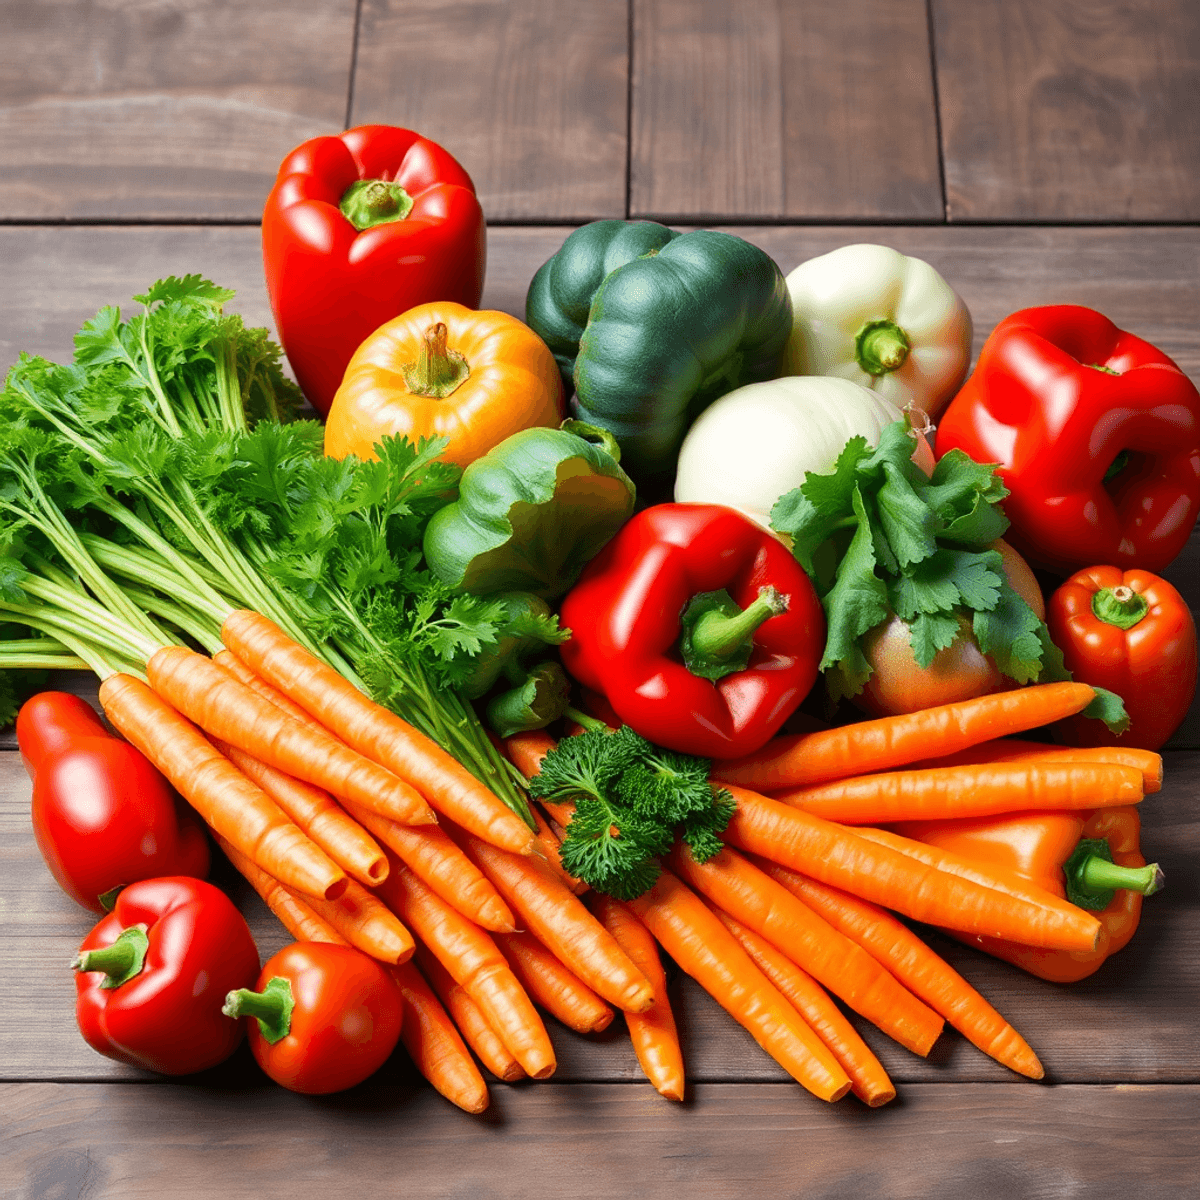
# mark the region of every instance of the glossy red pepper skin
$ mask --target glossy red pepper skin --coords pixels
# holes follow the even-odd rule
[[[241,1025],[224,1017],[220,1011],[228,990],[251,985],[259,970],[258,952],[244,918],[227,896],[208,882],[184,877],[169,877],[133,883],[118,895],[114,911],[98,923],[81,945],[81,952],[111,945],[125,928],[145,924],[149,945],[142,970],[127,982],[109,990],[101,986],[107,977],[100,971],[77,971],[77,1021],[85,1040],[101,1054],[137,1067],[169,1075],[188,1074],[214,1066],[231,1055],[245,1035]]]
[[[486,258],[486,224],[469,175],[447,151],[411,130],[372,124],[304,142],[286,157],[264,208],[262,230],[264,264],[268,291],[280,339],[305,396],[322,415],[327,413],[353,352],[376,328],[418,304],[447,299],[477,309],[482,291]],[[406,218],[359,231],[340,211],[339,204],[349,186],[361,178],[400,182],[415,203]]]
[[[1062,868],[1082,839],[1107,840],[1113,861],[1120,866],[1143,867],[1147,864],[1140,851],[1140,817],[1135,807],[1119,806],[1097,810],[1069,812],[1033,812],[986,818],[903,823],[892,826],[897,832],[963,856],[982,860],[994,874],[1009,871],[1064,899],[1067,895]],[[1102,925],[1096,949],[1088,952],[1054,951],[995,938],[944,931],[961,941],[1018,966],[1032,974],[1054,982],[1075,982],[1096,972],[1107,959],[1128,944],[1139,924],[1143,897],[1138,891],[1119,889],[1108,906],[1094,913]]]
[[[209,844],[202,822],[184,805],[164,778],[135,747],[111,735],[87,703],[68,693],[40,693],[22,706],[17,723],[18,742],[33,779],[31,814],[34,836],[45,863],[58,884],[73,900],[99,914],[106,911],[101,898],[116,888],[141,880],[170,875],[206,877],[210,864]]]
[[[1111,690],[1123,698],[1132,725],[1124,734],[1115,735],[1099,721],[1075,718],[1060,723],[1056,730],[1066,744],[1077,746],[1118,745],[1158,751],[1181,724],[1195,696],[1198,666],[1196,625],[1186,601],[1171,584],[1148,571],[1097,566],[1076,573],[1050,596],[1046,618],[1052,640],[1063,652],[1065,664],[1076,680]],[[1097,595],[1124,587],[1147,603],[1145,614],[1126,630],[1101,618],[1092,607]]]
[[[779,540],[730,508],[696,504],[661,504],[634,515],[591,563],[561,605],[561,623],[573,633],[560,650],[569,674],[606,699],[620,719],[657,745],[707,758],[729,758],[751,753],[771,738],[812,687],[824,646],[825,622],[820,602],[806,574]],[[693,675],[677,652],[683,610],[695,595],[725,589],[740,608],[747,608],[768,584],[787,598],[788,610],[770,617],[754,631],[752,652],[747,667],[715,681]]]
[[[388,1058],[398,1042],[403,1020],[403,1004],[400,992],[389,973],[375,960],[353,948],[330,943],[298,942],[284,948],[264,965],[255,989],[261,992],[273,977],[290,981],[294,1003],[288,1034],[273,1044],[263,1035],[256,1018],[243,1019],[249,1030],[250,1048],[262,1068],[274,1081],[291,1090],[307,1094],[326,1094],[350,1088],[375,1072]]]
[[[1096,310],[1061,304],[1018,311],[1001,322],[986,341],[973,374],[941,417],[936,440],[937,457],[957,447],[979,463],[999,463],[999,474],[1010,492],[1003,507],[1012,524],[1005,536],[1029,561],[1066,574],[1096,562],[1159,571],[1180,554],[1200,510],[1200,393],[1178,366],[1154,346],[1119,328]],[[1128,463],[1106,482],[1104,477],[1125,452]]]

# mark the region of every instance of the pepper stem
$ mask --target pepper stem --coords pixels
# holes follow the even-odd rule
[[[770,585],[760,588],[757,599],[741,610],[725,590],[699,594],[690,601],[681,618],[682,632],[680,650],[688,670],[701,677],[716,680],[746,667],[753,647],[753,634],[767,619],[787,611],[787,598]]]
[[[602,720],[584,712],[569,704],[563,711],[562,716],[566,719],[580,726],[587,731],[608,731],[612,728]]]
[[[1154,894],[1164,886],[1165,876],[1157,863],[1138,868],[1122,866],[1113,862],[1110,844],[1104,839],[1082,839],[1063,866],[1068,899],[1078,906],[1093,911],[1101,911],[1111,904],[1117,890],[1131,890],[1146,895]]]
[[[290,1032],[291,1019],[294,1008],[294,997],[290,981],[282,977],[272,977],[260,993],[246,988],[229,991],[221,1012],[230,1018],[256,1017],[263,1037],[271,1044],[278,1042]]]
[[[904,331],[890,318],[878,318],[864,324],[855,336],[855,357],[860,367],[871,376],[882,376],[899,368],[906,361],[910,348],[910,343]]]
[[[80,952],[70,965],[76,970],[83,972],[103,971],[107,978],[99,985],[106,989],[114,989],[129,981],[142,971],[148,947],[147,925],[139,924],[124,929],[114,942],[107,946]]]
[[[1165,883],[1165,875],[1158,864],[1150,864],[1141,868],[1122,866],[1098,856],[1088,855],[1078,873],[1078,879],[1089,891],[1116,890],[1120,889],[1136,891],[1147,896],[1160,891]]]
[[[382,224],[403,220],[413,208],[413,200],[400,184],[379,179],[361,179],[352,184],[342,196],[339,207],[343,215],[360,231]]]
[[[1148,601],[1143,596],[1127,585],[1122,584],[1109,588],[1103,588],[1093,594],[1091,605],[1094,615],[1101,621],[1127,631],[1140,622],[1148,610]]]
[[[470,369],[463,355],[447,347],[447,326],[442,322],[437,322],[429,327],[426,331],[418,361],[404,366],[403,373],[410,392],[415,395],[422,395],[442,399],[450,395],[469,377]]]

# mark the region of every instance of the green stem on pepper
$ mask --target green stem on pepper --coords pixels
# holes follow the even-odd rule
[[[253,1017],[257,1019],[262,1036],[272,1045],[290,1033],[291,1019],[295,1003],[290,981],[281,977],[274,977],[267,982],[262,993],[247,988],[237,989],[228,993],[222,1010],[223,1014],[234,1019]]]
[[[146,925],[139,924],[124,929],[114,942],[108,946],[90,950],[81,951],[71,964],[72,968],[81,972],[102,972],[107,976],[100,986],[106,989],[113,989],[129,981],[142,971],[149,944]]]
[[[911,346],[906,334],[895,322],[885,317],[866,322],[855,336],[855,356],[859,366],[871,376],[882,376],[899,368],[906,360]]]
[[[1146,599],[1129,586],[1123,584],[1110,588],[1102,588],[1095,593],[1091,603],[1092,611],[1099,620],[1127,631],[1140,622],[1147,613],[1149,606]]]
[[[753,649],[753,633],[767,620],[788,610],[787,598],[770,585],[760,588],[757,598],[744,609],[740,609],[725,590],[698,594],[690,601],[681,618],[680,650],[688,670],[699,677],[716,680],[746,667]]]
[[[469,365],[463,355],[447,347],[448,328],[443,322],[436,322],[427,328],[417,362],[404,366],[404,377],[410,392],[414,394],[443,399],[452,394],[470,375]]]

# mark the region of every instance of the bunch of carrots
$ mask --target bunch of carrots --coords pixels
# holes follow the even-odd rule
[[[476,1060],[500,1080],[549,1077],[556,1059],[539,1008],[581,1033],[603,1030],[621,1008],[642,1068],[662,1095],[682,1100],[685,1071],[658,948],[701,983],[804,1088],[830,1102],[850,1091],[873,1107],[897,1094],[884,1069],[828,993],[918,1055],[927,1055],[947,1021],[997,1061],[1033,1079],[1044,1073],[1034,1051],[992,1006],[895,916],[1049,948],[1089,950],[1098,940],[1097,918],[1032,884],[1020,885],[920,843],[861,824],[1046,806],[1128,804],[1159,785],[1161,760],[1142,752],[1057,749],[999,740],[1071,715],[1092,701],[1086,684],[1050,684],[772,742],[752,758],[720,764],[712,778],[738,802],[723,852],[702,864],[677,845],[652,890],[628,904],[592,894],[562,869],[557,850],[573,806],[544,801],[532,829],[452,757],[255,612],[236,610],[222,624],[223,649],[210,657],[177,645],[160,646],[146,657],[146,679],[109,671],[99,694],[112,724],[149,757],[210,825],[227,855],[296,938],[347,943],[389,964],[410,1009],[402,1037],[419,1068],[441,1093],[469,1112],[485,1109],[489,1094]],[[528,778],[555,742],[541,731],[507,740],[509,760]]]

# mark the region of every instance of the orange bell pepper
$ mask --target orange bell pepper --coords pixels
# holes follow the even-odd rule
[[[961,941],[1014,964],[1035,975],[1056,982],[1074,982],[1095,972],[1103,962],[1130,942],[1139,922],[1143,897],[1161,889],[1164,877],[1157,864],[1147,865],[1139,849],[1140,819],[1134,807],[1114,807],[1089,811],[1026,812],[1002,817],[901,823],[891,827],[906,836],[985,862],[994,874],[1018,876],[1092,911],[1102,925],[1096,948],[1087,952],[1047,950],[987,936],[974,936],[945,931]]]
[[[558,367],[546,344],[522,322],[502,312],[473,310],[449,301],[420,305],[381,326],[363,342],[352,357],[328,415],[325,434],[325,454],[339,459],[352,454],[364,459],[375,457],[373,447],[385,435],[402,435],[414,442],[421,438],[447,437],[450,442],[440,458],[464,467],[514,433],[533,426],[558,426],[563,417],[563,391]]]

